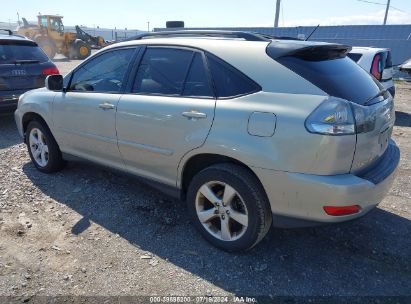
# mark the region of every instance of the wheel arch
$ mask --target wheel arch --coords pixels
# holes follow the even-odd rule
[[[219,154],[211,153],[200,153],[192,156],[184,162],[181,170],[179,182],[181,189],[181,198],[184,199],[186,198],[187,190],[191,180],[197,173],[208,167],[216,164],[229,163],[235,164],[244,168],[252,174],[260,184],[262,189],[264,190],[264,194],[266,195],[266,193],[262,183],[251,167],[247,165],[243,162],[237,159]]]
[[[40,114],[33,112],[28,112],[24,114],[22,118],[22,124],[24,139],[25,141],[26,132],[28,125],[31,121],[36,120],[42,123],[50,130],[50,129],[46,121]]]

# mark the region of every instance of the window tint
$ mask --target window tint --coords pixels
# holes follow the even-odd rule
[[[70,86],[70,90],[79,91],[108,92],[120,92],[126,72],[131,58],[134,52],[134,49],[124,49],[122,50],[114,50],[103,54],[93,59],[78,69],[73,75]]]
[[[226,63],[212,55],[207,55],[208,62],[218,97],[232,97],[241,95],[250,94],[262,89],[254,82],[239,71],[235,69]]]
[[[187,50],[164,48],[148,48],[145,53],[139,68],[133,89],[134,93],[150,94],[173,95],[181,95],[188,70],[193,57],[193,52]]]
[[[206,72],[202,54],[196,53],[191,64],[190,70],[185,83],[183,92],[183,96],[207,97],[211,97],[214,95],[208,79],[207,72]]]
[[[362,55],[363,54],[355,53],[348,53],[347,56],[354,61],[357,62],[361,59]]]
[[[384,52],[383,55],[385,59],[385,69],[390,68],[392,68],[393,64],[392,63],[392,56],[390,51],[386,51],[388,52]]]
[[[11,42],[0,42],[0,64],[10,64],[17,63],[20,61],[26,61],[28,60],[37,61],[41,63],[49,61],[49,59],[45,53],[35,44],[32,43],[28,44],[10,41]]]
[[[335,59],[315,61],[304,60],[293,56],[288,56],[277,59],[277,61],[318,87],[329,95],[341,98],[360,104],[366,103],[368,99],[377,95],[381,89],[377,81],[373,79],[370,75],[352,60],[347,57]]]

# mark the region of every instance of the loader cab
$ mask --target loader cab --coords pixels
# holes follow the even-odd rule
[[[49,32],[56,32],[61,36],[65,35],[64,34],[64,26],[62,20],[62,16],[44,15],[39,15],[38,18],[38,23],[39,27],[42,31]]]

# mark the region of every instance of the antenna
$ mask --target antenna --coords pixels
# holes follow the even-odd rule
[[[310,40],[309,39],[316,31],[320,26],[320,24],[318,24],[316,28],[315,26],[315,28],[305,40],[306,41]]]

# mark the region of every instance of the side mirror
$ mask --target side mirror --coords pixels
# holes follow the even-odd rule
[[[62,91],[63,89],[63,76],[61,75],[50,75],[46,77],[45,81],[45,85],[48,90],[55,91]]]

